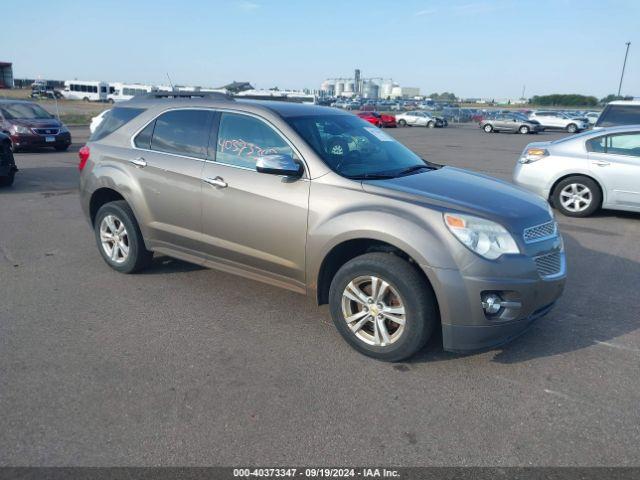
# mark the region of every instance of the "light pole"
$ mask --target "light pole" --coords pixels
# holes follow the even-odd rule
[[[629,49],[631,42],[626,42],[626,51],[622,69],[621,75],[618,92],[618,97],[620,96],[624,73],[626,65]]]

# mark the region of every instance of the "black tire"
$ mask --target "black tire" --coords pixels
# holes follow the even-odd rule
[[[402,258],[389,253],[368,253],[350,260],[339,269],[332,281],[329,294],[329,304],[333,321],[338,331],[353,348],[366,355],[383,361],[397,362],[412,356],[426,344],[439,320],[437,310],[435,296],[430,286],[425,282],[416,268]],[[394,342],[384,346],[370,345],[355,335],[345,321],[342,311],[342,300],[345,289],[350,282],[357,278],[370,275],[374,275],[386,281],[397,291],[405,307],[405,321],[404,330]]]
[[[407,125],[406,120],[402,119],[400,119],[397,123],[398,126],[401,127],[405,127]]]
[[[563,215],[573,217],[586,217],[591,215],[600,208],[602,201],[602,195],[600,187],[595,181],[588,177],[580,175],[576,175],[564,179],[557,184],[554,189],[552,195],[553,206],[560,211]],[[587,188],[590,192],[591,200],[589,205],[585,209],[576,211],[566,208],[561,201],[561,195],[564,188],[573,185],[573,184]]]
[[[433,121],[429,121],[426,126],[428,128],[434,128],[435,126],[435,122]]]
[[[15,171],[11,171],[7,176],[0,176],[0,187],[8,187],[12,185],[13,185],[15,178]]]
[[[483,131],[486,133],[492,133],[494,130],[493,126],[490,124],[488,123],[483,126]]]
[[[94,227],[94,231],[97,244],[100,253],[107,264],[113,269],[122,273],[134,273],[141,270],[150,265],[154,253],[147,250],[138,223],[132,210],[125,200],[121,200],[108,203],[102,206],[98,211],[95,218]],[[100,226],[103,220],[108,215],[112,215],[122,222],[126,230],[129,250],[128,256],[124,262],[120,263],[115,262],[108,256],[103,247],[100,236]]]
[[[60,146],[56,146],[54,147],[56,151],[63,152],[68,150],[69,146],[70,145],[64,145]]]
[[[84,102],[88,102],[90,101],[88,97],[84,97],[83,100]]]
[[[576,124],[572,123],[571,122],[568,126],[567,124],[566,131],[569,133],[576,133],[578,129]]]
[[[523,125],[518,129],[518,133],[523,134],[529,134],[530,132],[530,130],[528,126],[527,125]]]

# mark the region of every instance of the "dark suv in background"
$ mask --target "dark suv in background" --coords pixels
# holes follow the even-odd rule
[[[71,136],[69,131],[61,122],[39,105],[33,102],[13,100],[0,100],[0,131],[10,138],[13,152],[25,148],[42,147],[52,147],[59,151],[64,151],[68,149],[71,143]]]

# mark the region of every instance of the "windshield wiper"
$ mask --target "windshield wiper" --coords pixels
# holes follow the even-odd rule
[[[432,170],[434,168],[428,165],[414,165],[398,172],[397,176],[404,176],[419,170],[426,169]]]
[[[356,180],[377,179],[388,179],[395,178],[395,175],[388,174],[372,173],[367,173],[367,174],[348,176],[347,178]]]

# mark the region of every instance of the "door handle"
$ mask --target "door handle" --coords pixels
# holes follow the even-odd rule
[[[593,164],[601,167],[608,166],[610,165],[610,162],[604,161],[598,160],[600,161],[594,161],[592,162]]]
[[[224,179],[218,176],[218,177],[213,178],[205,177],[204,180],[207,183],[213,186],[224,188],[228,186],[228,185],[224,180]]]
[[[144,158],[140,157],[128,161],[138,167],[143,168],[147,166],[147,163]]]

